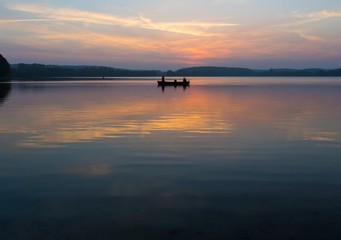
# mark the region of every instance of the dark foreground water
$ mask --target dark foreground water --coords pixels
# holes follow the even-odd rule
[[[156,87],[155,81],[130,81],[13,83],[9,86],[1,85],[0,99],[0,240],[37,239],[146,239],[150,240],[177,239],[276,239],[317,239],[326,240],[341,239],[341,79],[303,78],[191,78],[192,86],[187,89],[168,87],[163,90]]]

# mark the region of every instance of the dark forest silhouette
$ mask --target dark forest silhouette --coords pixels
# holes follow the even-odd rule
[[[303,69],[299,70],[295,69],[279,69],[257,70],[245,68],[220,67],[193,67],[191,68],[185,68],[174,71],[175,75],[182,76],[341,76],[341,68],[337,69],[328,70],[315,68],[311,69]]]
[[[135,70],[121,69],[109,67],[99,66],[66,66],[54,65],[32,64],[22,64],[16,64],[12,66],[13,77],[22,78],[33,78],[56,77],[118,77],[132,77],[155,76],[161,76],[163,72],[156,70]]]
[[[11,66],[5,58],[0,54],[0,78],[9,78],[11,73]]]
[[[157,70],[137,70],[121,69],[109,67],[95,66],[68,66],[54,65],[32,64],[16,64],[12,66],[12,76],[16,78],[37,78],[60,77],[97,77],[101,78],[106,77],[150,77],[173,76],[341,76],[341,68],[335,69],[321,69],[317,68],[307,69],[279,69],[257,70],[245,68],[219,67],[197,67],[185,68],[173,71],[170,70],[165,72]]]

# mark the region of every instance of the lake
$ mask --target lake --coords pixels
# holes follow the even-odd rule
[[[156,79],[130,79],[91,81],[69,81],[21,82],[13,81],[11,85],[1,84],[0,99],[0,238],[4,240],[35,239],[218,239],[310,239],[341,239],[341,78],[262,78],[190,78],[191,87],[167,87],[163,89],[156,86]]]

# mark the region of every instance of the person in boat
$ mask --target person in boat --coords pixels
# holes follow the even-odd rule
[[[175,84],[177,84],[177,80],[175,78],[174,83]]]
[[[183,80],[183,84],[187,84],[187,80],[184,76]]]
[[[165,77],[163,75],[162,77],[162,83],[166,82],[165,81]]]

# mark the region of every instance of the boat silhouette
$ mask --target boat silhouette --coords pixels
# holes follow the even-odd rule
[[[187,81],[185,78],[181,81],[176,80],[172,81],[165,81],[163,77],[161,81],[157,81],[158,85],[159,86],[163,86],[161,87],[168,86],[172,86],[176,87],[177,86],[181,86],[186,87],[190,85],[190,81]]]

